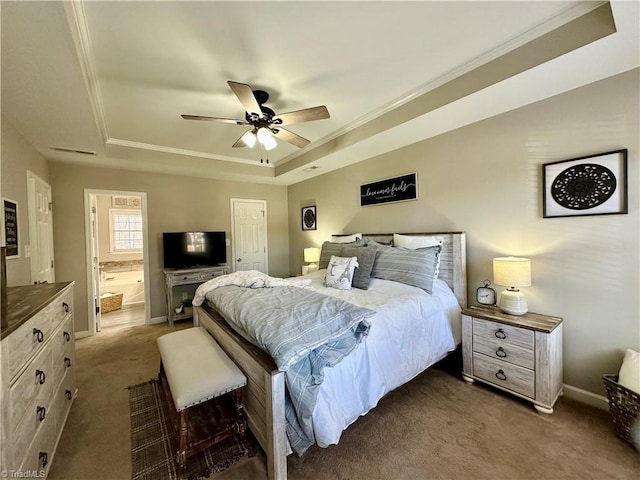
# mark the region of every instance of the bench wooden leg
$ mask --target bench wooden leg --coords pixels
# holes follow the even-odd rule
[[[186,455],[187,451],[188,431],[188,409],[183,409],[180,413],[179,446],[179,449],[177,453],[177,459],[178,469],[181,475],[186,471]]]
[[[244,407],[242,397],[242,390],[243,389],[239,388],[231,392],[236,409],[236,420],[234,425],[238,440],[240,441],[242,447],[246,450],[248,446],[246,439],[246,432],[247,426],[246,417],[244,411]]]

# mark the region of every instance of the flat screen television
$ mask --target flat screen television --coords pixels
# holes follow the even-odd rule
[[[164,268],[187,268],[201,266],[214,266],[226,263],[227,259],[226,254],[226,236],[225,232],[165,232],[163,235],[163,246]]]

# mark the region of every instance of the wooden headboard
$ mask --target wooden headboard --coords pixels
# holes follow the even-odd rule
[[[445,281],[453,291],[456,296],[461,307],[466,309],[467,303],[466,257],[466,238],[464,232],[421,232],[419,233],[401,233],[402,235],[421,236],[437,236],[443,238],[443,246],[441,254],[439,272],[439,278]],[[363,234],[363,236],[370,238],[375,241],[384,244],[391,244],[393,239],[393,234],[384,233],[382,234]]]

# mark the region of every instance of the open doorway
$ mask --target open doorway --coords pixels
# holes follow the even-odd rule
[[[86,189],[85,194],[85,229],[87,252],[87,286],[89,310],[89,333],[94,334],[107,329],[145,324],[150,322],[148,270],[148,251],[146,209],[146,193],[136,192]]]

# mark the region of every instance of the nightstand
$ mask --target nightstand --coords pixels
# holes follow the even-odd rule
[[[532,313],[516,316],[503,313],[496,307],[479,307],[473,306],[463,310],[462,322],[463,378],[467,383],[472,383],[476,380],[489,384],[533,403],[538,412],[548,414],[553,413],[553,406],[563,390],[562,339],[562,318]]]

